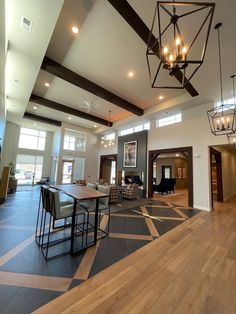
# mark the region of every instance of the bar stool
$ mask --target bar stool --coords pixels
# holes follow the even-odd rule
[[[67,254],[71,251],[69,250],[52,255],[48,258],[49,248],[66,241],[71,240],[71,233],[69,236],[65,236],[52,240],[49,238],[53,235],[55,235],[62,230],[65,231],[65,229],[71,227],[71,223],[70,219],[73,217],[74,204],[64,204],[60,203],[59,191],[51,188],[46,189],[46,205],[43,222],[42,241],[41,248],[43,255],[46,260]],[[81,207],[77,205],[76,214],[76,226],[75,230],[76,230],[75,234],[81,236],[82,236],[82,247],[83,245],[83,240],[84,234],[86,229],[84,228],[85,224],[85,210]],[[62,219],[66,220],[70,224],[64,223],[63,227],[56,228],[56,230],[52,228],[52,223]],[[46,228],[46,217],[47,213],[49,215],[49,219],[48,228],[47,232],[45,232]],[[79,216],[83,217],[82,227],[80,228],[81,223],[78,223]]]

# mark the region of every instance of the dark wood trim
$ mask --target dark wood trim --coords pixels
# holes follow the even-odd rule
[[[62,124],[62,122],[57,120],[52,119],[37,115],[27,112],[24,113],[24,118],[30,119],[36,121],[48,124],[54,125],[60,127]]]
[[[138,35],[144,42],[147,46],[149,40],[150,32],[150,30],[129,3],[125,0],[108,0],[108,1],[124,19],[130,26]],[[150,46],[153,46],[153,52],[159,57],[160,54],[159,49],[159,45],[157,40],[155,36],[151,36],[150,41]],[[193,97],[198,96],[199,94],[189,81],[185,87],[186,91]],[[183,79],[183,75],[181,71],[179,71],[174,73],[175,78],[176,78],[181,84]],[[186,77],[185,80],[186,82]]]
[[[120,97],[100,86],[65,67],[51,59],[45,56],[42,64],[41,68],[46,71],[64,80],[85,90],[97,96],[110,102],[115,105],[120,107],[123,109],[135,114],[139,116],[143,115],[144,111],[140,108],[124,99]]]
[[[188,159],[188,202],[190,207],[193,207],[193,156],[192,147],[181,147],[179,148],[175,148],[165,149],[155,150],[149,151],[148,170],[148,197],[153,197],[153,163],[155,159],[154,156],[158,157],[159,154],[176,153],[183,153],[183,152],[187,153]]]
[[[210,184],[211,194],[211,201],[212,209],[214,209],[214,201],[213,196],[212,179],[213,181],[212,174],[212,168],[215,164],[216,165],[217,185],[217,201],[220,202],[224,202],[223,189],[223,184],[222,165],[222,157],[221,152],[212,147],[209,147],[210,151],[209,155],[210,157],[210,176],[211,180]],[[212,159],[213,155],[215,158],[216,163],[212,163]]]
[[[34,94],[31,94],[30,101],[49,108],[52,109],[63,112],[70,115],[76,116],[80,118],[95,122],[99,124],[111,127],[113,124],[113,123],[106,120],[92,115],[75,109],[56,102],[50,100]]]
[[[100,158],[99,176],[100,179],[102,179],[103,167],[104,161],[109,160],[115,161],[116,163],[116,172],[115,170],[116,176],[116,182],[117,180],[117,174],[118,176],[117,171],[117,154],[112,154],[108,155],[101,155]]]

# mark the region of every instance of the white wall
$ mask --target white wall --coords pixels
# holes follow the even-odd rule
[[[0,49],[0,147],[3,146],[3,141],[4,137],[6,120],[5,103],[5,2],[4,0],[0,0],[0,44],[1,42]],[[0,155],[0,163],[1,161],[1,153]]]
[[[62,160],[63,156],[67,156],[72,159],[76,159],[74,158],[79,157],[85,158],[84,173],[84,178],[89,182],[95,182],[98,177],[98,169],[99,165],[98,158],[98,143],[97,136],[93,134],[91,130],[67,123],[63,123],[61,129],[61,139],[60,146],[61,150],[59,158],[58,168],[57,183],[61,183],[62,173]],[[84,152],[73,151],[63,150],[63,143],[64,139],[65,129],[69,129],[73,131],[86,133],[86,151]]]
[[[52,142],[53,135],[52,132],[47,132],[45,151],[42,151],[27,149],[18,148],[19,137],[20,131],[20,126],[15,124],[11,122],[7,122],[6,127],[6,131],[5,135],[4,144],[1,167],[7,165],[12,161],[15,165],[16,161],[16,158],[17,154],[30,155],[39,156],[43,156],[44,158],[43,163],[43,167],[42,176],[45,177],[49,177],[50,175],[51,160]]]

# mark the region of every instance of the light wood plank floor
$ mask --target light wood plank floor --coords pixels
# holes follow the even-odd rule
[[[162,201],[171,203],[176,204],[183,206],[188,206],[188,190],[186,189],[176,189],[175,193],[165,194],[161,195],[160,193],[154,193],[154,199]]]
[[[34,313],[154,313],[160,314],[171,313],[180,314],[189,313],[232,314],[236,312],[236,196],[213,212],[202,212],[164,235],[91,278],[85,282],[39,309]]]

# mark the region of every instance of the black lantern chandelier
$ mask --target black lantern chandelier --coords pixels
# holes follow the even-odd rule
[[[207,111],[209,123],[210,124],[211,132],[215,135],[225,135],[229,136],[235,133],[235,126],[236,128],[235,121],[235,112],[236,114],[235,107],[235,98],[234,75],[232,76],[231,77],[233,81],[234,101],[234,103],[230,104],[224,104],[223,95],[222,72],[221,54],[220,37],[220,32],[219,30],[222,25],[222,23],[217,23],[219,24],[216,24],[215,28],[218,32],[218,40],[219,56],[220,78],[221,104],[218,106],[208,111]]]
[[[178,2],[172,1],[157,1],[156,7],[148,42],[146,53],[148,67],[152,88],[166,88],[181,89],[185,87],[203,63],[206,51],[208,41],[215,7],[215,3]],[[168,79],[174,76],[179,83],[175,83],[174,79]],[[171,76],[167,76],[163,74],[167,72]]]

